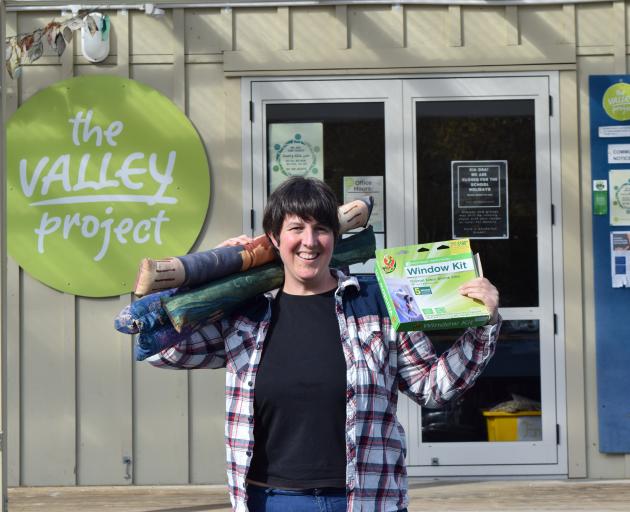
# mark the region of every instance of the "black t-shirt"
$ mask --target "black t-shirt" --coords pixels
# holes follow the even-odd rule
[[[255,392],[254,455],[247,478],[273,486],[293,488],[345,487],[346,456],[345,447],[346,391],[346,366],[335,309],[334,290],[318,295],[298,296],[281,293],[276,298],[270,326],[257,375]]]

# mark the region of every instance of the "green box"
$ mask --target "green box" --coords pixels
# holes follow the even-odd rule
[[[463,296],[457,291],[461,285],[479,276],[478,259],[472,254],[468,238],[430,243],[382,249],[376,251],[375,273],[393,325],[396,331],[408,331],[459,328],[484,325],[489,321],[489,313],[484,304],[477,300]]]

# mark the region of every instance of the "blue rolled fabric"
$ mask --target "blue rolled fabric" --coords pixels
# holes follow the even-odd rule
[[[117,331],[127,334],[136,334],[144,332],[150,332],[165,326],[172,326],[169,318],[161,303],[162,298],[166,298],[175,295],[179,290],[174,288],[144,296],[124,308],[117,316],[114,321],[114,326]]]
[[[142,361],[147,358],[154,355],[179,343],[192,335],[196,328],[189,326],[183,329],[182,332],[177,332],[172,325],[164,325],[149,332],[145,332],[138,335],[135,341],[134,350],[134,356],[137,361]]]
[[[222,277],[242,271],[244,263],[243,258],[244,246],[231,246],[219,248],[178,257],[185,269],[185,279],[182,286],[197,286],[201,284],[209,283]]]

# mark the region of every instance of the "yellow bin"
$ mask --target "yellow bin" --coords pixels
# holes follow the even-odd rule
[[[488,441],[538,441],[542,439],[541,411],[521,411],[514,413],[502,412],[482,411],[486,420],[488,436]]]

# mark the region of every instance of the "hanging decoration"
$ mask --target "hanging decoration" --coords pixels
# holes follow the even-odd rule
[[[42,28],[37,29],[31,33],[21,34],[5,38],[5,63],[9,76],[14,79],[20,76],[23,65],[31,64],[40,58],[43,54],[45,41],[60,57],[64,52],[67,46],[72,40],[74,32],[85,26],[92,36],[99,31],[105,39],[110,29],[110,21],[107,15],[96,17],[90,11],[81,13],[61,22],[52,21]]]

